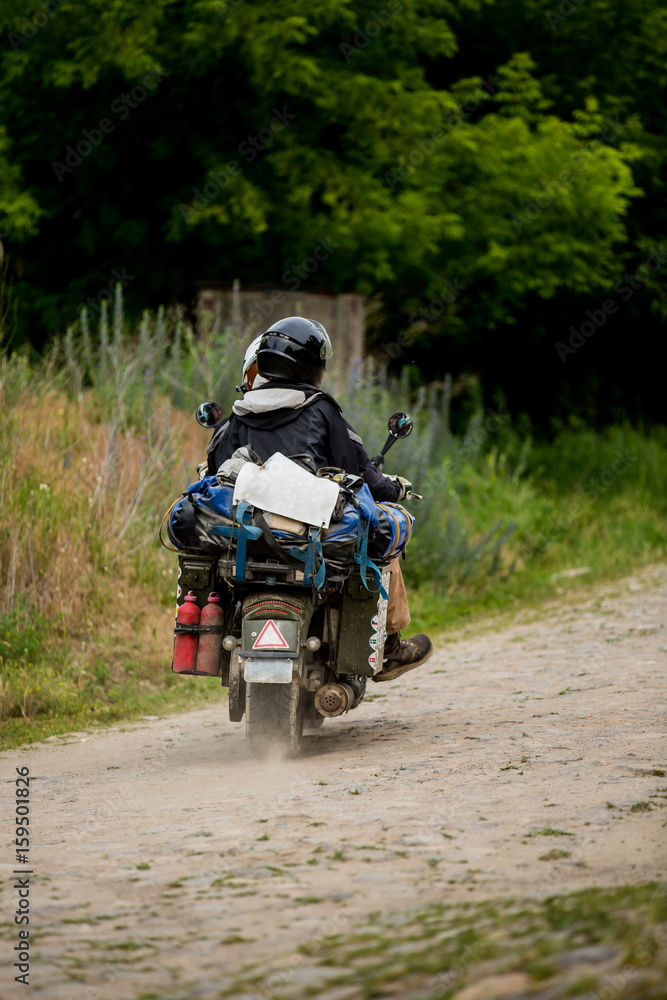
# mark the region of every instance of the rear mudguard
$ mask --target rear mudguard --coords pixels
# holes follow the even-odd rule
[[[294,674],[300,674],[303,660],[304,645],[313,611],[312,603],[309,599],[291,592],[264,592],[249,593],[243,601],[241,647],[239,651],[239,665],[247,682],[262,683],[290,683]]]

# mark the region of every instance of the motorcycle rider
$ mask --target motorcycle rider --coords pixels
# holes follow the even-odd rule
[[[250,346],[244,360],[244,381],[249,374],[249,385],[242,398],[234,403],[231,416],[217,426],[207,450],[209,474],[213,474],[239,447],[248,446],[264,461],[277,451],[315,471],[324,466],[334,466],[364,477],[375,499],[396,501],[404,498],[411,485],[408,480],[397,476],[385,476],[374,466],[363,448],[362,440],[345,420],[334,397],[320,389],[326,365],[333,352],[328,334],[320,322],[297,316],[280,320]],[[433,643],[423,633],[404,640],[399,634],[411,621],[400,564],[397,558],[389,562],[391,571],[387,617],[387,633],[382,670],[374,676],[375,681],[391,680],[425,662],[433,653]]]
[[[241,385],[236,387],[237,391],[245,393],[266,383],[267,379],[259,374],[257,366],[257,354],[262,338],[261,334],[254,339],[245,352],[242,370],[242,380]]]
[[[359,473],[367,484],[374,498],[378,501],[397,502],[404,498],[412,483],[403,477],[384,475],[373,463],[363,447],[362,439],[346,420],[349,436],[352,442],[359,467]],[[254,339],[245,352],[242,368],[242,377],[241,384],[235,388],[244,394],[266,383],[267,379],[259,374],[257,366],[257,353],[262,339],[261,335]],[[217,404],[205,403],[198,409],[215,407],[217,418],[213,435],[207,447],[207,461],[198,466],[198,473],[200,478],[205,475],[215,475],[218,467],[215,462],[215,451],[229,420],[229,416],[223,421],[221,412]]]

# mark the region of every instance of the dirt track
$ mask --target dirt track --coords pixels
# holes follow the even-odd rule
[[[4,921],[12,921],[16,893],[8,877],[14,867],[12,783],[15,766],[28,764],[35,779],[31,791],[33,892],[31,984],[53,1000],[120,1000],[141,995],[215,998],[246,965],[257,964],[257,996],[296,995],[323,982],[296,948],[363,923],[373,911],[408,909],[423,903],[511,895],[541,895],[571,888],[645,882],[667,873],[665,789],[667,723],[661,703],[667,663],[667,568],[654,567],[629,580],[520,616],[507,628],[450,638],[424,667],[389,685],[369,684],[370,698],[354,714],[324,723],[300,761],[260,765],[247,756],[242,725],[228,723],[219,707],[100,733],[86,734],[1,755],[0,764],[8,808],[3,808]],[[16,927],[5,923],[0,988],[3,997],[22,995],[6,959],[16,941]]]

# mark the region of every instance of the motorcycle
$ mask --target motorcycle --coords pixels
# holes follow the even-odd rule
[[[298,756],[305,729],[318,729],[325,721],[357,708],[364,698],[367,681],[382,668],[389,585],[388,548],[375,563],[366,555],[370,525],[364,518],[370,506],[362,501],[364,489],[375,506],[361,477],[348,475],[342,470],[321,470],[317,478],[278,453],[261,466],[245,461],[237,471],[231,508],[216,520],[196,493],[191,493],[204,544],[180,545],[173,669],[177,673],[219,676],[229,692],[229,718],[233,723],[245,719],[247,744],[253,757]],[[410,434],[414,426],[409,414],[401,411],[390,416],[386,444],[372,461],[380,468],[390,447]],[[213,403],[201,404],[196,419],[209,428],[220,411]],[[398,510],[412,533],[412,518],[401,506],[388,504],[387,519],[399,521]],[[291,467],[286,491],[284,462]],[[391,557],[402,549],[397,537]],[[302,488],[294,484],[299,475],[305,478]],[[300,538],[300,548],[284,541]],[[343,538],[339,555],[335,534]],[[422,499],[410,490],[406,498]]]

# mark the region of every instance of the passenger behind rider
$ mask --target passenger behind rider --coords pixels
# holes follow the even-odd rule
[[[300,317],[290,317],[276,322],[262,337],[256,338],[246,352],[243,368],[243,398],[235,402],[230,416],[219,421],[207,448],[209,475],[214,475],[221,464],[242,446],[250,446],[263,462],[277,451],[315,471],[324,466],[333,466],[363,477],[376,501],[402,500],[412,485],[403,477],[382,475],[364,450],[362,440],[344,418],[334,397],[320,389],[327,361],[332,355],[331,343],[324,327],[316,321]],[[391,680],[425,662],[433,652],[432,642],[425,634],[402,640],[400,633],[411,621],[399,559],[395,558],[389,563],[391,571],[383,668],[373,679],[377,681]]]

